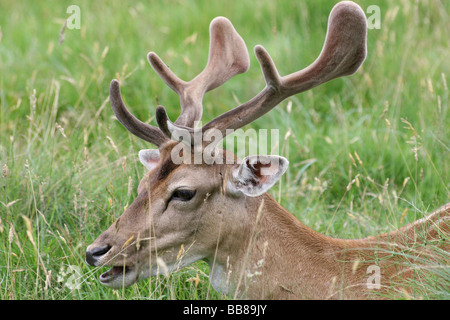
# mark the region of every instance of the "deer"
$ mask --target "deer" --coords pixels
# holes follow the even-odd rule
[[[220,139],[263,116],[287,98],[337,78],[355,74],[367,57],[367,27],[365,13],[355,2],[343,1],[334,6],[329,15],[326,37],[318,58],[306,68],[284,76],[280,75],[269,53],[260,44],[253,48],[266,84],[258,94],[248,101],[226,112],[200,127],[196,127],[203,115],[203,95],[223,84],[231,78],[248,70],[250,61],[245,43],[227,17],[216,17],[210,24],[210,42],[208,60],[203,70],[190,81],[181,80],[153,51],[148,54],[149,63],[162,80],[179,96],[181,113],[173,123],[162,105],[157,106],[155,114],[157,126],[142,122],[129,111],[122,100],[119,81],[115,79],[110,82],[110,102],[116,118],[128,131],[158,148],[141,150],[137,156],[147,170],[137,189],[137,196],[118,219],[86,249],[85,261],[90,266],[111,268],[99,276],[100,283],[110,288],[122,288],[130,286],[139,280],[160,275],[163,268],[172,273],[203,259],[209,266],[209,283],[216,291],[236,299],[377,299],[389,292],[398,292],[403,279],[416,279],[427,275],[418,273],[411,261],[432,256],[424,243],[433,243],[445,253],[449,252],[450,202],[429,215],[389,233],[360,239],[343,239],[326,236],[308,227],[280,205],[268,192],[287,170],[289,160],[279,155],[250,155],[240,159],[232,152],[219,146]]]

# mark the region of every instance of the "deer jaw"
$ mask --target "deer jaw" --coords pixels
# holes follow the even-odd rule
[[[185,164],[175,165],[170,157],[171,151],[178,143],[172,141],[159,150],[141,150],[139,157],[144,166],[149,170],[139,184],[137,197],[121,216],[87,248],[86,260],[88,264],[95,266],[109,266],[113,268],[100,276],[100,283],[110,287],[126,287],[141,279],[182,268],[196,261],[204,259],[212,265],[219,261],[225,261],[236,254],[236,249],[248,234],[250,226],[246,209],[247,196],[259,196],[274,184],[287,169],[287,160],[281,157],[248,157],[240,164],[227,165]]]

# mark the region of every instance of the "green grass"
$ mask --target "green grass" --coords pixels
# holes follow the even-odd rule
[[[84,264],[84,249],[119,216],[136,195],[137,184],[144,171],[137,159],[137,152],[149,145],[130,134],[115,120],[107,99],[110,79],[120,77],[125,101],[136,116],[155,125],[153,115],[157,103],[164,104],[173,120],[179,112],[178,97],[158,78],[146,61],[146,53],[154,50],[182,79],[190,79],[202,70],[207,60],[209,22],[217,15],[228,16],[250,49],[251,69],[205,96],[203,123],[237,105],[235,99],[244,102],[261,90],[264,82],[251,48],[260,43],[269,51],[282,74],[291,73],[308,65],[317,57],[322,46],[329,12],[336,1],[189,1],[115,2],[80,1],[81,29],[65,29],[63,44],[58,44],[61,27],[69,15],[66,10],[72,1],[59,1],[51,4],[32,1],[6,1],[0,0],[0,165],[3,170],[0,175],[0,299],[208,299],[222,298],[208,286],[206,263],[198,263],[166,278],[150,279],[123,290],[109,290],[98,283],[99,268],[90,268]],[[362,69],[354,76],[336,80],[291,98],[251,125],[255,128],[280,128],[281,152],[291,161],[290,170],[271,192],[279,202],[308,226],[327,235],[344,238],[358,238],[390,231],[421,217],[450,200],[450,111],[448,106],[449,44],[449,1],[381,1],[381,29],[368,31],[368,57]],[[447,265],[426,285],[418,284],[415,299],[449,299],[450,272]],[[67,266],[78,267],[80,288],[69,287],[68,280],[73,273]],[[358,1],[364,10],[374,2]],[[198,286],[191,280],[199,276]]]

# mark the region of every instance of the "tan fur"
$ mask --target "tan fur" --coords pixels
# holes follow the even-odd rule
[[[442,249],[449,250],[448,240],[442,240],[444,235],[449,235],[450,204],[423,219],[388,234],[356,240],[333,239],[318,233],[304,225],[267,194],[255,198],[227,193],[224,183],[229,178],[227,165],[181,165],[168,174],[164,180],[158,180],[160,171],[167,159],[170,150],[176,143],[170,143],[163,148],[160,164],[145,176],[140,185],[137,198],[117,221],[94,242],[90,247],[101,246],[107,243],[112,245],[108,265],[124,265],[149,264],[156,268],[156,258],[161,257],[166,264],[182,264],[182,258],[177,257],[183,244],[186,256],[199,256],[211,265],[211,283],[221,283],[217,287],[235,298],[266,299],[311,299],[376,298],[378,293],[386,293],[396,289],[395,282],[403,279],[405,275],[412,277],[414,273],[404,255],[395,255],[395,251],[418,255],[425,253],[418,246],[426,240],[442,243]],[[164,202],[173,183],[181,180],[197,188],[198,199],[192,204],[165,207]],[[381,267],[381,290],[367,290],[367,268],[372,265]],[[135,240],[122,247],[131,238]],[[136,239],[139,239],[139,250],[136,245]]]

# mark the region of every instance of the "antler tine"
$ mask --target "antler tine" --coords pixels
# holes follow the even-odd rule
[[[139,120],[130,113],[123,102],[120,91],[120,85],[118,80],[114,79],[110,85],[110,100],[112,108],[117,118],[122,125],[129,131],[133,134],[140,138],[144,140],[152,143],[159,147],[165,142],[169,140],[162,132],[159,128],[145,123]]]
[[[304,69],[280,78],[276,67],[267,51],[261,46],[255,46],[255,54],[260,64],[266,82],[266,86],[259,94],[249,101],[221,115],[205,125],[202,129],[203,133],[210,129],[217,129],[221,131],[223,138],[226,134],[226,129],[238,129],[250,123],[263,115],[289,96],[305,91],[338,77],[352,74],[356,72],[365,59],[366,55],[366,44],[367,28],[365,14],[357,4],[349,1],[344,1],[335,5],[330,14],[329,19],[327,33],[323,48],[319,56],[311,65]]]
[[[205,93],[221,85],[233,76],[247,71],[249,67],[249,57],[245,43],[234,28],[230,21],[223,17],[217,17],[210,23],[210,44],[208,62],[206,66],[202,72],[189,82],[183,81],[173,73],[155,53],[151,52],[148,55],[148,60],[153,68],[167,85],[179,95],[182,112],[174,124],[193,128],[195,122],[200,120],[203,112],[202,101]]]
[[[201,130],[204,134],[212,129],[219,130],[223,138],[229,133],[250,123],[265,114],[289,96],[311,89],[335,78],[355,73],[366,58],[366,48],[367,26],[365,14],[358,5],[350,1],[343,1],[334,6],[329,17],[327,33],[323,48],[318,58],[309,66],[297,72],[281,77],[272,59],[265,49],[259,45],[255,47],[255,54],[260,64],[266,84],[265,88],[257,95],[247,102],[217,117],[199,129],[186,129],[169,122],[165,129],[172,132],[176,130],[186,130],[193,136],[197,130]]]

